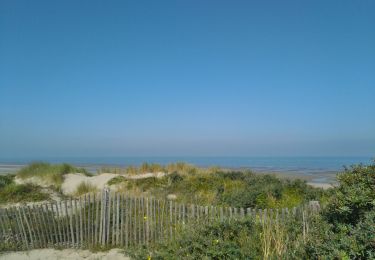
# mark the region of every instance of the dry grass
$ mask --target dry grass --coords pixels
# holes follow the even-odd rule
[[[93,185],[87,182],[81,182],[77,188],[74,194],[76,196],[80,196],[89,193],[94,193],[98,191],[98,189]]]

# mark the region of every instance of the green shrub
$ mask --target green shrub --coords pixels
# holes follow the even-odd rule
[[[354,225],[363,218],[364,215],[375,208],[375,164],[368,166],[358,165],[351,168],[347,169],[337,177],[340,184],[335,190],[334,194],[330,199],[324,214],[326,218],[330,223],[345,224],[349,224]]]
[[[106,183],[109,185],[113,185],[121,183],[127,180],[126,179],[124,176],[118,176],[116,177],[115,177],[111,179]]]
[[[367,166],[359,165],[351,167],[338,176],[339,184],[337,188],[333,189],[333,193],[321,215],[313,226],[313,230],[310,241],[306,248],[307,253],[310,258],[316,258],[324,256],[327,259],[375,259],[375,164]]]
[[[220,222],[215,222],[211,224],[203,225],[195,225],[184,229],[176,236],[174,240],[154,245],[151,249],[142,248],[130,251],[131,256],[137,259],[146,259],[149,257],[152,259],[236,259],[252,259],[259,255],[260,250],[259,243],[252,243],[250,242],[258,240],[254,231],[255,227],[254,223],[252,219],[240,220]]]
[[[50,196],[42,191],[42,187],[30,184],[22,184],[18,185],[13,183],[1,188],[0,189],[0,203],[10,203],[27,202],[31,202],[47,200],[51,197]]]
[[[13,183],[14,177],[13,175],[0,175],[0,189],[4,188],[4,187],[9,185]]]
[[[301,219],[293,218],[288,219],[283,222],[268,222],[263,224],[252,218],[245,218],[220,221],[216,221],[212,223],[195,223],[189,224],[179,232],[176,235],[172,240],[153,244],[148,248],[134,248],[130,251],[130,255],[136,259],[239,259],[306,259],[302,229],[303,225]]]

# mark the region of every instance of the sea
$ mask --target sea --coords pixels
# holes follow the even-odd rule
[[[29,163],[35,161],[42,161],[52,163],[69,163],[79,167],[84,167],[90,172],[95,174],[100,167],[125,167],[130,165],[137,166],[144,162],[151,163],[158,163],[164,165],[177,162],[185,162],[200,167],[206,167],[217,166],[230,169],[247,169],[261,173],[279,173],[287,176],[304,178],[311,182],[320,183],[334,183],[336,174],[344,170],[344,167],[349,167],[355,164],[369,164],[373,162],[374,158],[369,156],[345,157],[336,156],[324,157],[309,156],[301,157],[240,157],[213,157],[171,156],[167,157],[56,157],[34,158],[17,158],[19,159],[0,158],[0,174],[14,173]]]

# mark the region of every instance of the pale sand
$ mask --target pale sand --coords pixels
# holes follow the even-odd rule
[[[93,253],[88,250],[66,249],[61,250],[51,249],[33,249],[35,250],[16,252],[12,252],[0,254],[0,260],[53,260],[57,259],[62,260],[66,259],[73,260],[79,260],[83,259],[92,260],[96,259],[105,260],[130,260],[130,258],[125,256],[123,252],[119,249],[113,249],[109,251],[105,252],[101,252]]]
[[[101,190],[105,188],[109,180],[110,180],[120,175],[119,174],[105,173],[104,173],[90,177],[79,173],[71,173],[69,174],[64,175],[64,181],[61,187],[63,193],[67,195],[69,195],[74,194],[78,187],[81,183],[87,183],[95,187],[99,190]]]
[[[79,173],[73,173],[64,175],[64,181],[62,185],[62,192],[67,195],[72,195],[77,190],[78,186],[82,183],[87,183],[97,188],[99,191],[107,187],[107,183],[112,179],[118,176],[121,176],[127,179],[142,179],[149,178],[153,177],[160,178],[167,174],[162,172],[155,173],[147,173],[135,175],[124,175],[109,173],[101,173],[101,174],[89,177]],[[114,186],[113,189],[117,189]]]
[[[314,187],[318,188],[327,189],[335,187],[333,184],[325,183],[316,183],[308,182],[307,184]]]
[[[100,191],[107,187],[107,183],[112,179],[118,176],[121,174],[106,173],[102,173],[97,175],[91,176],[87,176],[81,173],[70,173],[65,175],[64,176],[64,180],[62,184],[61,189],[62,193],[66,195],[74,195],[78,187],[82,183],[86,183],[91,185],[95,187]],[[20,184],[29,184],[27,183],[38,185],[44,187],[46,190],[51,185],[39,177],[34,177],[23,179],[16,177],[15,179],[15,183]],[[121,175],[122,176],[127,179],[142,179],[149,178],[153,177],[160,178],[168,174],[160,171],[156,173],[146,173],[134,175]],[[52,195],[54,195],[52,199],[57,201],[60,200],[57,195],[56,197],[52,190],[46,191]],[[113,189],[117,189],[114,186]]]

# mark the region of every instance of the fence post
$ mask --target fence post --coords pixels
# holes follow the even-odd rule
[[[100,231],[101,235],[101,244],[104,245],[106,244],[107,229],[108,227],[107,218],[109,221],[108,211],[109,193],[110,192],[108,188],[107,188],[103,190],[102,199],[102,210],[101,229]]]

